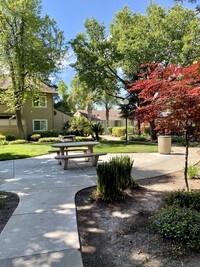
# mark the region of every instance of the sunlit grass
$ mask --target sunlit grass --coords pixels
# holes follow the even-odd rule
[[[132,142],[126,144],[125,141],[102,141],[100,145],[94,147],[94,151],[98,152],[117,153],[146,153],[157,152],[158,150],[158,149],[156,144],[147,144]]]
[[[1,145],[0,148],[0,160],[6,160],[24,158],[32,157],[41,155],[48,154],[48,150],[52,149],[51,144],[52,143],[27,143],[29,144]],[[100,145],[94,147],[94,151],[110,153],[142,153],[157,152],[157,145],[155,144],[151,144],[131,143],[131,142],[127,144],[126,145],[124,141],[101,141]]]

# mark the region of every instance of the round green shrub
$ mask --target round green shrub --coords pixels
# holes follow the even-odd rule
[[[7,142],[8,141],[12,141],[16,140],[16,137],[12,134],[7,134],[6,137]]]
[[[180,208],[171,206],[164,209],[162,209],[153,217],[152,222],[152,227],[160,234],[164,237],[173,241],[184,248],[196,251],[200,249],[200,215],[197,211],[186,208]]]
[[[6,136],[1,134],[0,135],[0,141],[2,141],[6,140]]]
[[[30,136],[30,140],[33,141],[38,141],[41,137],[41,135],[39,134],[33,134]]]

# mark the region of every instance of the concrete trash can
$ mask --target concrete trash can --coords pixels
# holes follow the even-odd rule
[[[171,136],[164,135],[162,136],[158,136],[158,152],[161,154],[170,154],[171,152]]]

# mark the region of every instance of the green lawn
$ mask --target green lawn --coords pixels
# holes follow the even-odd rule
[[[45,143],[39,144],[33,143],[29,143],[29,144],[1,145],[0,148],[0,160],[6,160],[24,158],[36,156],[46,154],[48,154],[48,150],[52,149],[51,144],[52,143]],[[95,147],[94,150],[95,151],[111,153],[138,153],[153,152],[157,152],[157,145],[152,144],[130,143],[126,145],[124,141],[101,141],[101,144]]]
[[[158,152],[157,144],[148,144],[141,143],[131,142],[127,144],[126,145],[124,141],[101,141],[101,144],[97,146],[94,147],[94,151],[98,152],[117,153],[145,153]]]

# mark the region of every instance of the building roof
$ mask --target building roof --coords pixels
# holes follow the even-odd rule
[[[5,77],[5,78],[0,79],[0,89],[5,90],[9,88],[10,86],[11,88],[12,83],[11,79],[9,77]],[[46,93],[57,94],[58,92],[54,90],[50,87],[45,84],[46,83],[40,82],[39,83],[39,88],[41,92]],[[29,82],[31,83],[29,84],[33,86],[34,84],[33,82]]]
[[[104,110],[92,110],[92,115],[91,120],[96,121],[106,121],[106,111]],[[120,116],[119,112],[115,110],[110,110],[109,113],[109,120],[112,121],[118,120],[122,120],[122,118]],[[78,110],[79,113],[84,116],[88,119],[89,119],[89,116],[88,111],[84,110]]]

